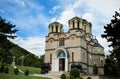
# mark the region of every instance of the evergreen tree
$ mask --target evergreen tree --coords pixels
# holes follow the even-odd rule
[[[108,42],[110,42],[112,43],[108,46],[111,47],[114,49],[109,53],[111,53],[110,56],[110,60],[115,61],[116,64],[113,65],[118,69],[115,70],[118,70],[117,74],[120,74],[120,13],[116,11],[115,10],[115,15],[114,13],[113,18],[110,23],[105,26],[104,25],[105,32],[104,30],[104,34],[102,34],[102,37],[106,39],[107,39]],[[114,72],[114,68],[112,68],[113,66],[110,68],[113,69]]]
[[[8,58],[6,57],[11,55],[9,51],[9,48],[10,50],[13,46],[13,44],[7,39],[10,38],[8,39],[13,39],[17,36],[12,35],[18,30],[14,29],[12,29],[16,26],[10,23],[11,22],[6,22],[6,20],[0,17],[0,50],[3,50],[1,51],[0,51],[0,55],[2,59],[3,57],[3,62],[5,58]]]

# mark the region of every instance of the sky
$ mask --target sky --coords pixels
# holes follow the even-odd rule
[[[92,34],[97,38],[99,42],[104,48],[105,53],[106,55],[109,54],[109,50],[111,50],[112,49],[107,46],[111,43],[107,43],[106,39],[102,39],[100,35],[104,33],[104,26],[109,23],[112,18],[113,14],[114,16],[115,11],[118,11],[120,7],[120,0],[0,0],[0,16],[15,25],[17,26],[14,28],[19,30],[15,35],[19,36],[15,39],[11,40],[11,41],[34,54],[38,56],[39,56],[45,53],[45,36],[47,36],[49,32],[48,31],[48,25],[53,22],[56,21],[60,22],[61,23],[64,25],[64,31],[67,32],[68,30],[68,20],[72,18],[73,17],[77,16],[81,18],[86,19],[87,21],[92,23]]]

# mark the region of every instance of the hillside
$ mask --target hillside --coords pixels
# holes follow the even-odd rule
[[[20,57],[20,56],[29,54],[31,53],[17,45],[14,46],[14,47],[9,50],[12,55],[13,56]]]
[[[3,48],[2,49],[2,45],[0,45],[0,56],[14,56],[18,57],[29,54],[31,53],[29,52],[23,48],[17,45],[12,42],[7,40],[8,45],[9,45],[13,46],[9,49],[11,50],[7,50]]]

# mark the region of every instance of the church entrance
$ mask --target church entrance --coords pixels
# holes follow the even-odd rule
[[[52,59],[52,71],[68,71],[68,60],[66,50],[62,48],[61,49],[59,48],[60,49],[55,50],[55,54],[53,58]]]
[[[59,61],[59,71],[65,71],[65,58],[60,58]]]

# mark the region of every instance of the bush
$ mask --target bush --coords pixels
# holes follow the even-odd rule
[[[14,70],[14,74],[17,75],[18,75],[19,71],[18,68],[15,68]]]
[[[62,74],[61,77],[61,79],[66,79],[66,75],[64,74]]]
[[[87,77],[87,79],[93,79],[91,77]]]
[[[80,72],[79,69],[75,68],[72,68],[70,72],[70,75],[74,76],[74,78],[76,78],[80,76]]]
[[[78,79],[84,79],[82,77],[78,77]]]
[[[75,79],[74,76],[72,76],[71,74],[69,79]]]
[[[3,73],[5,69],[5,67],[3,63],[0,68],[0,72]]]
[[[26,70],[25,73],[26,76],[30,75],[29,74],[29,70]]]
[[[5,69],[5,73],[9,73],[9,68],[7,66]]]
[[[94,74],[98,74],[98,68],[96,64],[94,65],[93,66],[93,72]]]

